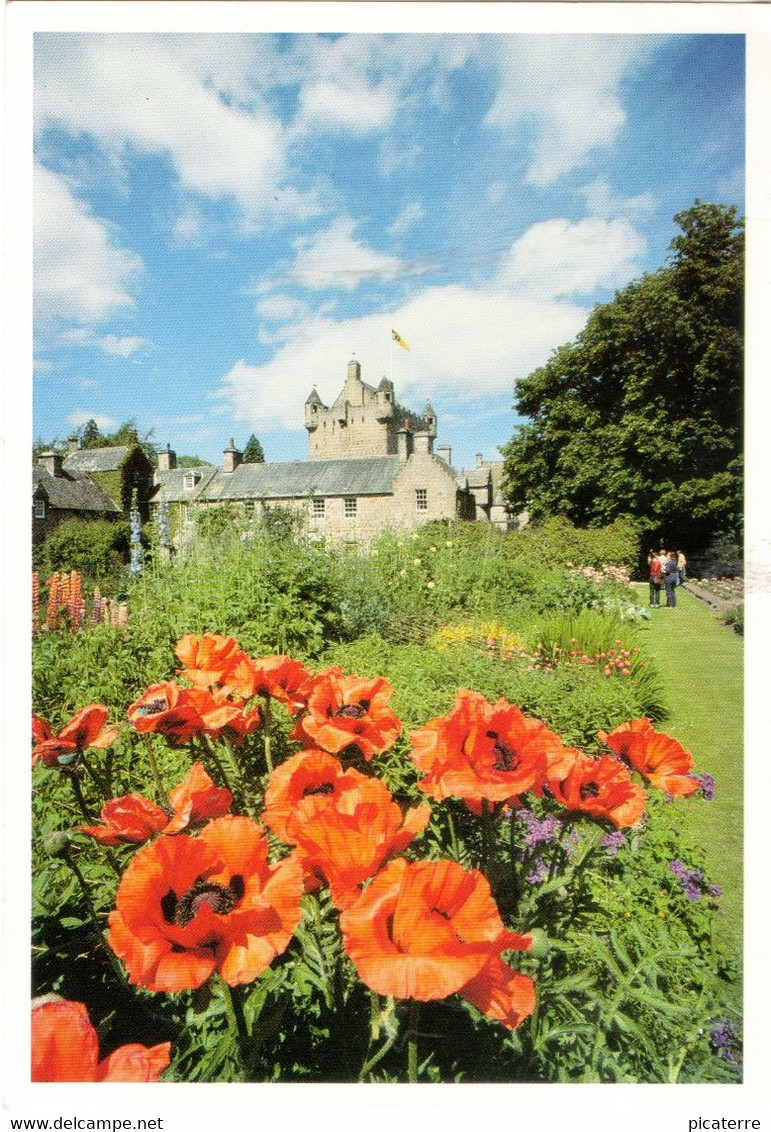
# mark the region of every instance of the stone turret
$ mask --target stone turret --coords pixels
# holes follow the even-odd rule
[[[320,410],[326,410],[318,394],[316,387],[314,386],[305,403],[305,427],[309,432],[314,430],[318,427]]]
[[[422,416],[426,423],[427,429],[432,439],[436,438],[437,432],[437,418],[435,412],[429,401],[427,402],[424,408]]]
[[[388,420],[394,416],[395,409],[394,388],[393,384],[385,375],[376,389],[376,396],[378,412],[377,419],[380,421]]]

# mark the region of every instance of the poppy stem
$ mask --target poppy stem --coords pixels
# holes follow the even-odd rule
[[[247,1053],[250,1037],[245,1016],[239,987],[232,988],[223,978],[222,983],[227,1008],[231,1026],[235,1033],[236,1044],[242,1069],[245,1070],[247,1062]]]
[[[449,832],[451,841],[452,852],[453,858],[460,863],[460,856],[456,830],[453,816],[451,811],[448,807],[447,812],[447,819]]]
[[[386,1055],[396,1042],[399,1032],[397,1027],[394,1030],[381,1047],[373,1056],[365,1061],[359,1073],[359,1081],[363,1082],[368,1074]],[[370,991],[371,1001],[371,1013],[370,1028],[371,1040],[377,1037],[379,1030],[379,1024],[381,1009],[379,998],[374,992]]]
[[[76,774],[73,773],[68,776],[71,781],[76,800],[81,811],[87,821],[92,822],[94,818],[87,806],[84,799],[81,786]]]
[[[67,853],[64,860],[76,877],[81,888],[88,915],[98,943],[106,954],[111,967],[122,985],[126,983],[126,977],[112,950],[106,942],[93,905],[89,888],[85,879],[77,864]]]
[[[265,759],[268,773],[272,773],[274,768],[273,766],[271,746],[271,735],[272,713],[270,694],[263,694],[263,711],[264,715],[263,726],[263,734]]]
[[[80,760],[91,777],[102,795],[105,801],[109,801],[110,794],[104,780],[97,774],[92,766],[86,759],[85,752],[80,751]]]
[[[158,766],[152,746],[152,743],[149,735],[145,733],[145,744],[150,765],[155,785],[158,803],[165,798],[166,792],[160,776]]]
[[[420,1008],[420,1002],[413,1000],[411,1001],[408,1028],[408,1083],[417,1083],[418,1065],[418,1048],[417,1043]]]

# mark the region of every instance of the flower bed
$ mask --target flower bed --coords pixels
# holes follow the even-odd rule
[[[698,848],[683,844],[670,815],[715,793],[682,745],[639,716],[609,727],[597,722],[585,750],[579,749],[525,706],[461,686],[451,706],[432,715],[420,693],[410,701],[417,725],[404,728],[391,682],[382,675],[346,675],[336,663],[317,671],[290,656],[251,656],[232,636],[187,634],[176,643],[177,668],[126,697],[124,721],[97,703],[33,722],[35,865],[35,988],[33,1076],[61,1080],[65,1062],[77,1079],[210,1081],[737,1080],[738,1020],[728,1021],[720,990],[732,958],[714,954],[709,927],[721,899],[705,875]],[[62,1020],[78,1018],[88,1049],[68,1064],[60,1045],[71,1022],[52,1024],[52,1002]],[[609,661],[577,653],[526,677],[543,680]],[[635,661],[631,650],[617,649],[610,668],[619,673]]]

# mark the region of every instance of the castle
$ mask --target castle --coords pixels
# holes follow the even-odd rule
[[[298,515],[302,526],[313,538],[368,544],[385,528],[408,530],[431,520],[456,519],[490,521],[506,527],[505,510],[490,467],[478,455],[476,468],[470,471],[454,470],[448,445],[433,446],[437,435],[437,417],[429,403],[420,415],[400,405],[395,399],[393,382],[384,377],[376,388],[362,380],[359,361],[350,360],[343,389],[330,407],[323,404],[314,386],[305,403],[304,414],[309,440],[308,460],[247,464],[231,439],[220,466],[177,467],[176,455],[169,445],[158,453],[158,464],[149,493],[150,516],[157,518],[161,506],[168,513],[171,529],[182,536],[200,510],[227,504],[249,517],[258,518],[266,508],[282,507]],[[83,466],[80,476],[93,478],[93,468]],[[98,458],[104,463],[113,449],[102,449]],[[48,480],[54,481],[41,467],[39,477]]]

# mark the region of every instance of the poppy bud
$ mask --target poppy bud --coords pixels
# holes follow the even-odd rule
[[[72,835],[70,831],[58,831],[48,834],[45,838],[43,844],[43,848],[46,855],[55,858],[65,858],[68,856]]]
[[[538,928],[533,928],[528,931],[528,935],[532,936],[532,945],[529,951],[530,955],[536,958],[541,958],[546,956],[551,950],[551,946],[549,938],[545,930]]]

